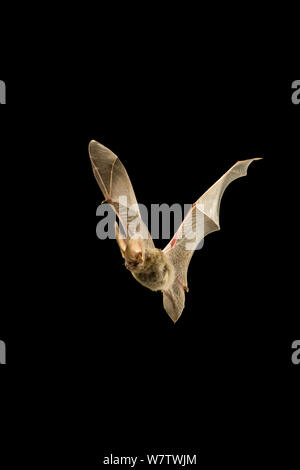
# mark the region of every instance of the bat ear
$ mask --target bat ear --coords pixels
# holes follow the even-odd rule
[[[115,222],[115,226],[116,238],[117,241],[123,258],[125,258],[125,253],[127,246],[127,239],[121,237],[120,235],[120,231],[119,226],[117,222]]]

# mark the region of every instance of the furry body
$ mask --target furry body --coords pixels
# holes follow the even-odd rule
[[[130,269],[135,279],[144,286],[153,291],[163,291],[169,288],[173,283],[175,279],[175,271],[174,267],[163,252],[159,249],[154,248],[145,251],[143,263],[140,264]]]

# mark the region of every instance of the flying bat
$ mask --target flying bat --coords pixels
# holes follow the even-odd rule
[[[126,267],[139,283],[153,291],[159,291],[163,293],[163,306],[174,323],[178,320],[184,310],[185,302],[185,292],[188,292],[187,274],[190,261],[196,248],[204,237],[212,232],[220,230],[219,219],[220,204],[224,192],[228,185],[236,179],[247,175],[248,167],[252,162],[261,158],[239,161],[230,169],[193,204],[174,236],[163,250],[154,247],[154,243],[142,219],[133,188],[126,170],[118,157],[110,150],[96,141],[91,141],[89,145],[89,153],[95,178],[104,196],[104,201],[112,206],[126,235],[121,232],[117,221],[115,225],[116,237]],[[196,224],[201,219],[201,223]]]

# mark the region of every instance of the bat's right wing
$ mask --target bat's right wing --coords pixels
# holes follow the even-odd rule
[[[192,207],[172,239],[163,251],[175,267],[176,277],[174,284],[169,290],[164,292],[163,300],[165,309],[174,322],[178,320],[184,308],[185,302],[185,297],[184,290],[188,292],[187,281],[187,272],[190,261],[195,250],[204,237],[210,233],[220,230],[219,219],[220,205],[223,194],[228,185],[236,179],[247,175],[247,170],[250,164],[255,160],[260,160],[260,158],[247,160],[238,162],[226,173],[210,188],[202,195]]]
[[[129,177],[125,168],[117,156],[110,150],[101,144],[95,141],[91,141],[89,145],[89,153],[94,175],[103,194],[105,199],[103,202],[109,203],[115,211],[123,227],[126,238],[131,239],[140,234],[144,240],[145,246],[153,248],[154,244],[147,228],[142,219],[133,188]]]

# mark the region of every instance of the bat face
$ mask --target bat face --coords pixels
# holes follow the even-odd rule
[[[137,240],[127,240],[127,245],[124,253],[125,263],[126,268],[130,270],[135,270],[142,266],[144,260],[142,242]]]
[[[130,179],[124,167],[116,155],[99,143],[92,141],[89,148],[91,161],[95,177],[102,191],[106,201],[112,206],[123,226],[126,236],[121,236],[118,224],[115,224],[116,237],[126,268],[130,270],[136,280],[146,287],[153,291],[161,291],[163,295],[163,303],[166,311],[172,320],[176,322],[184,309],[185,301],[185,292],[188,292],[187,281],[187,273],[189,264],[196,247],[205,236],[215,231],[220,230],[219,217],[220,204],[223,193],[229,184],[236,179],[246,175],[249,166],[255,159],[239,161],[210,188],[198,200],[192,207],[169,244],[162,250],[156,249],[151,237],[141,237],[139,232],[131,227],[144,226]],[[195,222],[199,213],[202,217],[202,223],[196,227]],[[136,225],[131,223],[134,219],[137,223]],[[131,207],[135,207],[133,213]],[[148,231],[146,226],[145,235]]]

